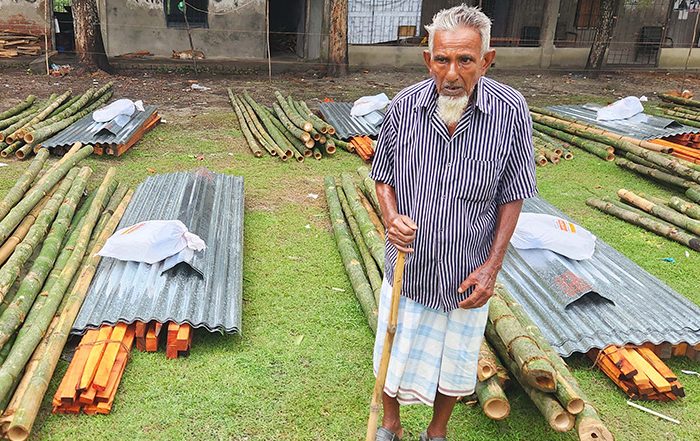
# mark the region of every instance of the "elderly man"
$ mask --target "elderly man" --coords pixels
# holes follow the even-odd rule
[[[447,424],[458,396],[471,395],[475,390],[477,360],[487,318],[488,304],[524,199],[537,194],[529,112],[523,96],[513,89],[483,76],[493,61],[496,53],[489,49],[491,20],[478,9],[463,5],[438,12],[429,26],[429,49],[423,56],[432,78],[403,89],[392,101],[382,128],[372,170],[387,232],[385,280],[382,289],[373,363],[377,373],[390,308],[391,282],[398,250],[407,253],[398,320],[383,397],[383,422],[377,433],[377,441],[400,440],[403,434],[399,413],[401,404],[422,403],[433,407],[433,417],[421,441],[446,441]]]

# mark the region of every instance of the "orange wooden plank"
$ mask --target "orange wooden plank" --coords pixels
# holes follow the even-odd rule
[[[133,345],[135,334],[133,325],[127,329],[123,342],[123,346],[121,346],[113,367],[112,371],[109,376],[109,380],[104,390],[98,392],[96,396],[96,402],[105,402],[109,400],[109,397],[115,394],[129,358],[129,353]]]
[[[674,346],[673,348],[672,355],[675,356],[684,356],[686,352],[688,347],[688,343],[681,343],[679,344]]]
[[[85,405],[90,404],[94,404],[95,402],[96,395],[97,391],[93,388],[92,387],[88,387],[88,388],[82,391],[78,399],[78,403]]]
[[[105,325],[100,328],[97,339],[92,348],[86,362],[78,387],[78,390],[85,390],[89,388],[95,375],[97,368],[102,357],[106,342],[110,337],[113,327]]]
[[[621,378],[630,379],[634,377],[638,373],[636,369],[621,355],[620,349],[614,346],[607,346],[603,351],[619,369],[621,373]]]
[[[92,387],[99,391],[104,390],[108,382],[108,380],[126,332],[128,325],[124,323],[118,323],[114,328],[110,337],[110,341],[106,346],[101,360],[92,383]]]
[[[60,402],[73,403],[76,397],[80,379],[93,344],[96,340],[99,332],[98,330],[88,330],[81,340],[75,352],[67,370],[54,396],[54,400]]]
[[[146,352],[156,352],[158,348],[158,336],[156,332],[156,322],[152,322],[147,325],[146,342]]]
[[[191,326],[188,324],[184,324],[179,327],[178,333],[176,337],[176,346],[178,351],[185,351],[189,350],[191,342]]]
[[[678,378],[670,368],[652,351],[647,348],[638,348],[637,351],[650,365],[670,383],[676,381]]]
[[[655,389],[660,392],[671,392],[671,384],[651,365],[635,349],[625,348],[625,357],[641,372],[637,375],[644,375],[653,387]],[[640,385],[640,391],[643,393],[642,387]]]
[[[144,322],[137,321],[139,322],[135,322],[135,334],[136,348],[140,351],[146,351],[146,336],[147,324]]]

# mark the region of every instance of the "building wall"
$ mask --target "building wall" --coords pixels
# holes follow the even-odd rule
[[[45,5],[47,0],[0,0],[0,29],[20,33],[24,33],[36,36],[44,36],[45,18]]]
[[[109,57],[137,51],[149,51],[157,56],[171,56],[173,50],[182,51],[190,48],[186,29],[179,28],[168,28],[166,21],[163,0],[98,0],[106,51]],[[191,32],[195,48],[203,51],[208,59],[264,58],[266,53],[265,0],[250,0],[243,2],[236,0],[209,0],[208,28],[192,28]]]

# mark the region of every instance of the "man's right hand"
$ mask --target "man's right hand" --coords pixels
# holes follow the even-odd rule
[[[389,242],[395,246],[400,251],[412,254],[413,250],[410,245],[415,241],[417,226],[409,217],[402,215],[397,215],[388,221],[387,230],[387,235]]]

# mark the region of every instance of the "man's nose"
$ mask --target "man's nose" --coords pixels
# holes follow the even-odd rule
[[[446,80],[451,82],[455,81],[459,79],[458,70],[458,63],[456,62],[450,62],[449,65],[445,78]]]

